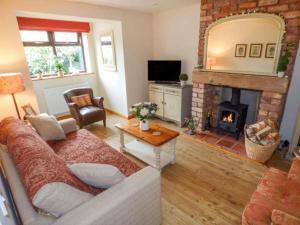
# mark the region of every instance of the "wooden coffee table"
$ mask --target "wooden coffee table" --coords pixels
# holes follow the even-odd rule
[[[127,123],[114,125],[119,129],[120,133],[120,142],[121,146],[120,148],[122,152],[127,152],[143,161],[149,165],[159,170],[172,162],[173,165],[176,161],[176,141],[179,134],[178,132],[169,129],[161,126],[155,123],[150,123],[150,131],[141,131],[139,127],[139,123],[135,121],[128,121]],[[124,142],[124,134],[129,135],[137,139],[126,144]],[[160,135],[155,135],[154,132],[160,132]]]

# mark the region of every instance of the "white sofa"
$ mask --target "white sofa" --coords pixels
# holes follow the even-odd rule
[[[5,146],[2,146],[0,152],[5,174],[11,189],[13,197],[17,207],[19,214],[24,225],[159,225],[160,223],[160,173],[152,167],[147,167],[128,177],[121,182],[117,184],[96,196],[89,201],[70,211],[64,215],[58,218],[40,214],[35,209],[28,198],[13,161],[9,155]]]

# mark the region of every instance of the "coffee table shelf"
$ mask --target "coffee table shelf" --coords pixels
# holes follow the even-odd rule
[[[154,123],[150,123],[150,131],[140,131],[139,127],[134,122],[129,122],[126,124],[116,124],[116,126],[119,130],[120,134],[120,150],[128,153],[134,156],[160,171],[164,167],[169,164],[174,164],[176,161],[176,141],[179,133]],[[124,141],[124,134],[131,136],[137,140],[135,140],[125,144]],[[157,131],[161,135],[154,135]]]
[[[155,148],[138,140],[135,140],[126,144],[125,143],[125,148],[122,150],[136,157],[149,165],[153,167],[156,167],[156,159]],[[175,163],[174,157],[173,153],[167,152],[167,150],[163,150],[160,154],[160,168],[162,168],[166,166],[171,163]]]

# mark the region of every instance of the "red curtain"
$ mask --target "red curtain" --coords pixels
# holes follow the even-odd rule
[[[17,17],[18,24],[20,30],[40,30],[53,31],[74,32],[84,32],[88,33],[90,31],[90,27],[89,23],[85,22],[79,22],[67,21],[57,20],[41,19],[35,18]]]

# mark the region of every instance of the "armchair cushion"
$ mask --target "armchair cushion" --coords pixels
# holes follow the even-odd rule
[[[91,98],[89,94],[84,94],[82,95],[76,96],[72,96],[71,98],[72,102],[73,102],[78,105],[79,108],[87,106],[89,106],[93,105],[92,100],[91,102]]]

